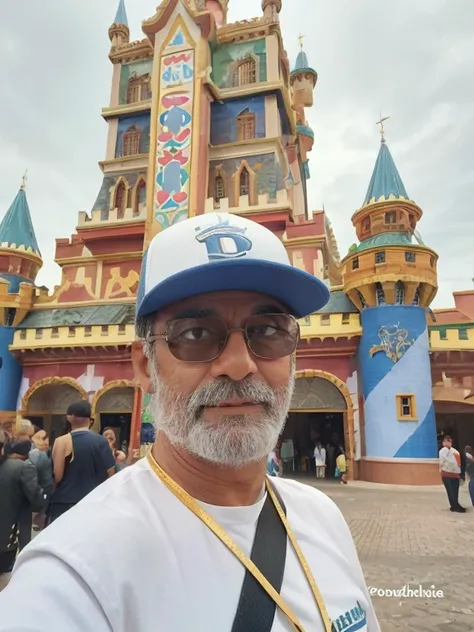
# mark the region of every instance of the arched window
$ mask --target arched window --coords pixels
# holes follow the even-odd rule
[[[122,180],[118,185],[116,189],[115,198],[115,208],[117,208],[117,218],[121,220],[124,216],[127,205],[127,190],[124,182]]]
[[[397,220],[397,213],[393,211],[389,212],[386,212],[385,215],[385,224],[396,224]]]
[[[256,83],[256,62],[252,57],[241,62],[237,67],[234,72],[233,77],[233,87],[237,87],[254,83]]]
[[[238,117],[237,120],[237,137],[239,141],[255,139],[256,135],[255,130],[255,113],[250,113],[249,109],[245,109]]]
[[[132,125],[123,135],[123,145],[122,156],[129,156],[136,155],[140,153],[140,148],[141,130],[134,125]]]
[[[382,284],[378,281],[376,284],[376,294],[377,304],[380,305],[385,304],[385,296]]]
[[[142,101],[151,98],[150,85],[150,75],[149,74],[138,77],[133,76],[129,79],[127,93],[127,103],[134,103]]]
[[[218,202],[222,199],[225,198],[225,187],[224,180],[221,176],[217,176],[215,180],[215,201]]]
[[[364,232],[366,231],[370,231],[371,227],[371,219],[368,215],[368,217],[365,217],[362,224],[362,228]]]
[[[134,215],[138,215],[140,212],[140,207],[146,203],[146,184],[145,180],[141,179],[138,184],[135,197],[134,211]]]
[[[240,196],[249,195],[250,189],[250,178],[248,170],[244,167],[241,172],[240,174],[239,187],[239,192]]]
[[[403,305],[404,304],[405,294],[404,283],[400,281],[399,280],[396,284],[395,299],[395,304],[399,305]]]

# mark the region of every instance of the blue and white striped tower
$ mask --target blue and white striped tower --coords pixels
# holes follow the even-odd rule
[[[362,334],[358,356],[364,402],[365,446],[361,463],[361,478],[378,482],[418,484],[439,482],[436,463],[437,449],[436,423],[433,403],[428,328],[425,308],[430,304],[437,291],[436,253],[424,245],[416,229],[423,211],[409,198],[385,141],[382,127],[382,142],[364,203],[352,218],[360,243],[353,246],[343,262],[344,287],[346,292],[361,311]]]

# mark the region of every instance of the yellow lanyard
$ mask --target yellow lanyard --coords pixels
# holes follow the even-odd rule
[[[150,451],[147,458],[152,469],[169,490],[213,532],[255,578],[280,609],[287,617],[297,632],[305,632],[304,628],[291,609],[252,561],[232,540],[226,532],[202,506],[171,478],[166,473],[158,464]],[[285,514],[267,478],[266,480],[266,488],[284,526],[288,537],[294,549],[307,580],[311,588],[326,632],[331,632],[331,622],[321,594],[317,586],[308,564],[292,531]]]

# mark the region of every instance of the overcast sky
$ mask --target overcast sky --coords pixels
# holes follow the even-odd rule
[[[380,143],[376,122],[380,112],[392,118],[386,123],[386,139],[409,194],[425,211],[419,229],[425,243],[440,253],[439,275],[440,289],[434,307],[452,306],[452,291],[473,288],[474,264],[474,0],[284,0],[281,18],[285,44],[293,65],[298,49],[297,35],[302,30],[309,61],[319,74],[314,107],[307,115],[317,137],[310,161],[309,207],[319,209],[323,203],[335,229],[342,257],[356,238],[350,219],[363,200]],[[0,217],[6,212],[21,182],[22,173],[28,168],[28,199],[45,265],[37,281],[51,287],[60,281],[60,272],[53,260],[56,237],[67,237],[74,231],[79,210],[90,210],[101,184],[101,172],[97,163],[105,157],[107,125],[100,116],[101,107],[108,106],[112,66],[107,57],[110,45],[107,33],[119,0],[1,0],[0,53],[2,64],[0,111]],[[154,13],[156,0],[128,0],[127,7],[133,40],[141,37],[140,22]],[[231,0],[230,21],[261,15],[261,0]]]

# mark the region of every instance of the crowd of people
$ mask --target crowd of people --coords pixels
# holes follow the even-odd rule
[[[17,555],[31,540],[33,532],[42,530],[80,501],[91,491],[125,465],[126,459],[124,452],[116,448],[117,439],[113,428],[104,429],[103,436],[91,431],[92,422],[90,404],[84,400],[71,405],[67,411],[64,425],[55,432],[51,440],[46,431],[27,420],[22,421],[17,431],[12,434],[0,428],[0,590],[6,586]]]

